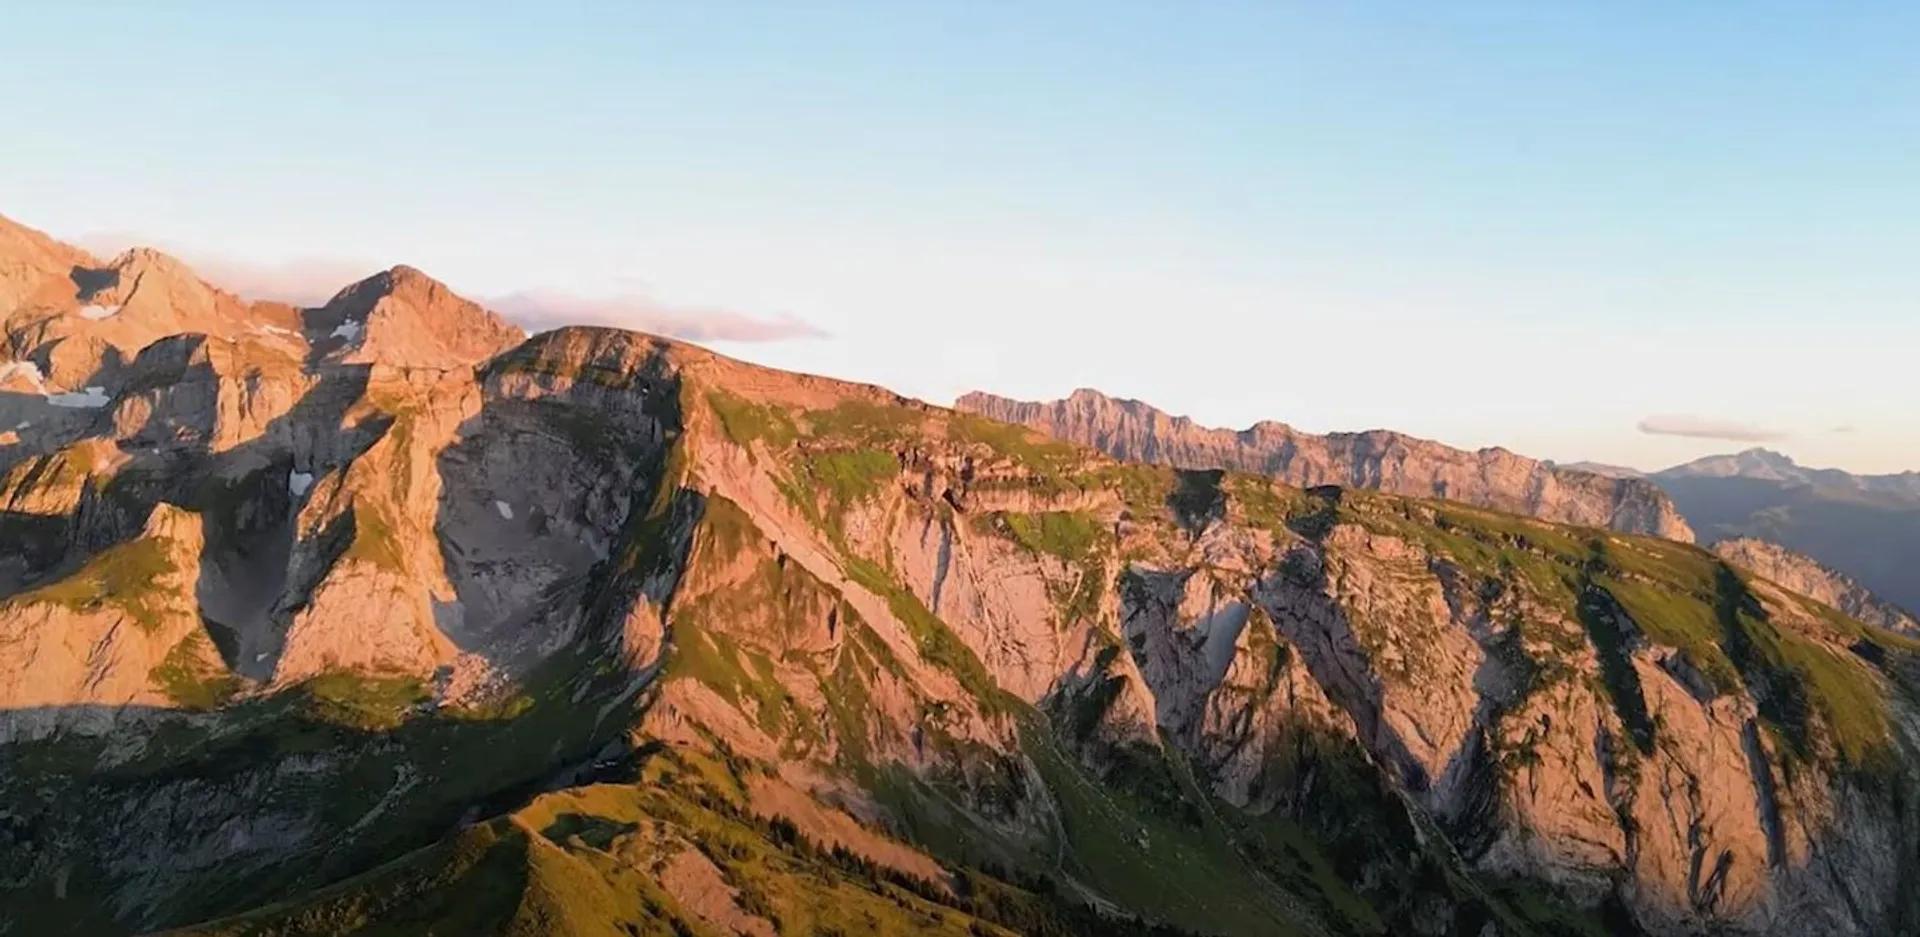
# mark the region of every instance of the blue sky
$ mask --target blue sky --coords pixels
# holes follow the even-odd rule
[[[374,269],[406,261],[477,297],[543,289],[586,299],[644,294],[668,309],[803,319],[827,337],[715,345],[755,361],[881,383],[941,403],[971,388],[1044,398],[1089,385],[1225,426],[1273,417],[1313,431],[1386,426],[1463,445],[1651,467],[1764,441],[1807,462],[1876,472],[1920,465],[1920,12],[1905,4],[1667,3],[630,3],[0,3],[0,212],[67,238],[136,237],[205,263]],[[1729,437],[1648,435],[1642,424]]]

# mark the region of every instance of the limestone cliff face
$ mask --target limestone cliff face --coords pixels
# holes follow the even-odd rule
[[[700,916],[755,931],[814,926],[820,910],[793,906],[784,870],[837,849],[834,903],[868,888],[926,932],[1020,892],[1195,934],[1902,934],[1920,918],[1906,887],[1920,855],[1920,703],[1910,690],[1920,644],[1860,621],[1826,585],[1672,541],[1599,530],[1582,482],[1501,453],[1442,457],[1401,438],[1310,440],[1248,474],[1126,462],[1013,425],[858,385],[755,367],[676,342],[616,330],[569,327],[526,339],[414,272],[396,268],[275,332],[270,309],[200,305],[183,274],[165,295],[209,324],[132,347],[87,407],[41,370],[13,405],[40,407],[0,453],[0,930],[121,935],[251,913],[195,933],[338,933],[337,921],[389,923],[442,905],[458,931],[481,891],[514,905],[513,875],[467,887],[409,872],[423,845],[458,843],[545,791],[571,805],[519,832],[585,851],[568,872],[672,910],[659,882],[700,882]],[[1093,442],[1141,461],[1209,465],[1254,448],[1143,420]],[[88,328],[67,284],[14,293],[22,346]],[[1573,515],[1580,527],[1392,491],[1441,480]],[[786,823],[752,843],[746,826],[654,863],[635,850],[696,815],[714,823]],[[657,815],[608,804],[669,789],[693,793]],[[1630,492],[1600,485],[1615,527]]]
[[[49,585],[16,594],[0,603],[0,686],[0,742],[37,737],[64,730],[100,732],[133,709],[169,704],[168,689],[190,680],[220,688],[231,678],[199,616],[193,594],[203,544],[198,516],[164,503],[156,506],[136,538],[96,554],[71,575]]]
[[[1568,523],[1692,542],[1692,532],[1668,498],[1653,483],[1553,466],[1497,448],[1470,452],[1384,430],[1316,436],[1270,420],[1240,432],[1198,426],[1184,417],[1174,417],[1138,401],[1118,400],[1084,388],[1063,400],[1042,403],[1017,401],[982,393],[967,394],[956,402],[957,409],[1032,427],[1055,437],[1099,449],[1115,458],[1197,469],[1216,468],[1266,475],[1303,488],[1328,484],[1376,489],[1416,497],[1435,497]]]
[[[1862,622],[1909,634],[1920,634],[1920,623],[1905,609],[1881,599],[1851,577],[1777,544],[1752,538],[1735,538],[1716,542],[1712,548],[1715,553],[1728,561],[1790,590],[1809,597]]]

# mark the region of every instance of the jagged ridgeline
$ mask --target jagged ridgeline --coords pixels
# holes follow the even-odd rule
[[[0,448],[0,930],[13,934],[1138,934],[1313,935],[1908,934],[1920,925],[1910,888],[1920,847],[1912,639],[1866,626],[1685,544],[1514,517],[1454,503],[1133,464],[867,387],[752,367],[682,344],[614,330],[571,329],[462,348],[473,308],[404,268],[288,318],[284,328],[150,340],[118,366],[67,366],[99,391],[74,391],[12,318],[15,351],[48,387],[18,392],[40,420]]]

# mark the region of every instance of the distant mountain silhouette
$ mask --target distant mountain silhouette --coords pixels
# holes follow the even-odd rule
[[[1801,466],[1784,454],[1764,449],[1752,449],[1737,453],[1703,458],[1650,475],[1668,492],[1704,544],[1746,536],[1771,541],[1805,554],[1854,578],[1885,599],[1910,609],[1920,606],[1920,471],[1888,475],[1857,475],[1834,469],[1814,469]]]

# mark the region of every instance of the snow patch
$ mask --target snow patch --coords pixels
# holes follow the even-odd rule
[[[0,382],[4,382],[9,379],[17,376],[22,377],[36,388],[42,395],[46,392],[44,378],[36,363],[28,361],[0,363]]]
[[[304,496],[311,487],[314,481],[314,474],[295,471],[290,471],[288,479],[288,487],[291,494],[297,497]]]
[[[122,307],[118,305],[111,306],[87,305],[79,308],[78,313],[82,318],[90,320],[102,320],[113,317],[120,312]]]
[[[342,322],[332,330],[329,337],[337,337],[352,341],[357,340],[364,331],[364,324],[350,319]]]
[[[269,324],[251,324],[250,329],[256,333],[300,338],[300,333],[290,329]]]
[[[90,386],[81,391],[58,393],[51,392],[45,382],[44,376],[34,362],[0,362],[0,383],[15,378],[22,378],[28,383],[52,405],[68,408],[98,409],[106,406],[112,401],[102,386]]]
[[[1239,637],[1249,621],[1251,608],[1246,602],[1233,602],[1213,611],[1196,626],[1204,640],[1202,651],[1215,681],[1222,680],[1232,663]]]
[[[102,386],[89,386],[83,391],[47,395],[48,402],[55,406],[70,408],[91,409],[105,408],[111,401]]]
[[[503,519],[510,520],[514,519],[514,513],[511,506],[507,502],[496,500],[494,503],[497,511]]]

